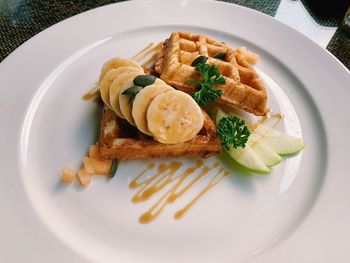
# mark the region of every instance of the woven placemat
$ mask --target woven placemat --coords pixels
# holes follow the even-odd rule
[[[61,1],[51,0],[40,1],[34,0],[24,0],[0,1],[0,62],[20,45],[33,36],[43,30],[65,19],[85,11],[101,6],[117,2],[122,2],[123,0],[67,0],[59,0]],[[350,50],[350,46],[346,37],[342,30],[338,30],[327,47],[327,49],[331,52],[350,69],[350,59],[349,54]],[[238,4],[244,6],[254,9],[269,15],[274,16],[280,3],[280,0],[220,0],[225,2]],[[339,24],[341,18],[337,17],[324,17],[317,15],[317,8],[312,8],[316,5],[312,3],[316,0],[301,0],[307,9],[317,22],[323,25],[332,26]]]
[[[277,10],[280,3],[280,0],[221,0],[221,1],[230,3],[234,3],[240,5],[257,10],[266,14],[273,16],[275,15]]]
[[[328,50],[334,55],[349,69],[350,69],[350,31],[342,27],[339,27],[335,33],[331,40],[327,46],[327,50]]]
[[[116,2],[112,0],[62,0],[58,1],[54,0],[47,0],[43,1],[33,0],[21,0],[17,1],[0,1],[0,61],[1,61],[20,45],[33,36],[43,30],[65,19],[85,11],[101,6]]]
[[[77,14],[104,5],[122,1],[104,0],[60,0],[62,1],[50,0],[41,1],[33,0],[18,0],[16,1],[0,1],[0,62],[21,44],[36,34],[52,25]],[[230,0],[225,2],[240,4],[260,11],[273,16],[276,13],[280,0]]]

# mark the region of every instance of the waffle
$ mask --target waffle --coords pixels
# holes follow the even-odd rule
[[[220,153],[221,149],[220,141],[216,134],[216,129],[214,124],[208,115],[204,111],[204,124],[202,129],[193,139],[183,143],[173,144],[163,144],[156,141],[141,132],[136,128],[132,126],[125,120],[120,118],[106,106],[103,108],[103,114],[101,124],[101,128],[99,144],[101,157],[104,159],[114,159],[125,160],[147,158],[178,157],[182,156],[205,157],[215,154]]]
[[[227,106],[242,109],[259,116],[266,115],[267,111],[266,105],[267,101],[266,91],[263,83],[256,72],[248,62],[238,53],[225,44],[217,41],[204,35],[187,33],[188,32],[174,32],[164,43],[158,56],[155,67],[156,72],[160,74],[160,78],[164,81],[178,89],[190,94],[196,91],[195,85],[187,82],[188,79],[199,79],[200,75],[194,69],[191,64],[198,56],[203,55],[209,58],[207,63],[216,65],[226,80],[226,84],[216,87],[222,89],[223,93],[218,102]],[[219,52],[227,52],[224,60],[212,58]]]

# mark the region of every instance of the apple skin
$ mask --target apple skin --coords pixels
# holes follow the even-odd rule
[[[249,169],[258,173],[269,173],[271,170],[264,163],[255,152],[249,145],[246,145],[245,149],[240,147],[235,149],[236,148],[231,147],[231,149],[227,152],[230,157],[238,163],[243,166]]]
[[[224,149],[231,158],[241,165],[249,169],[250,170],[260,173],[268,173],[271,171],[270,170],[252,149],[249,145],[248,143],[244,149],[240,147],[236,149],[232,147],[228,152],[224,147]],[[218,109],[216,112],[216,116],[215,121],[217,126],[219,122],[223,117],[228,117],[229,115],[221,110],[222,109]]]
[[[240,147],[236,149],[232,147],[229,151],[224,149],[233,160],[252,171],[265,174],[270,172],[272,167],[280,163],[283,159],[280,155],[297,153],[304,148],[304,143],[302,139],[281,133],[273,129],[260,125],[252,132],[244,149]],[[216,116],[215,117],[215,122],[217,126],[221,118],[231,116],[220,109],[215,109]]]
[[[258,140],[260,141],[253,142],[251,145],[252,150],[253,150],[265,165],[269,167],[272,167],[278,164],[282,161],[283,158],[267,145],[263,140]]]
[[[259,125],[254,132],[255,134],[259,136],[263,136],[263,137],[262,141],[270,148],[278,154],[283,155],[287,155],[294,154],[300,151],[305,147],[304,142],[301,138],[297,138],[289,135],[287,134],[281,133],[273,129],[268,128],[262,125]]]

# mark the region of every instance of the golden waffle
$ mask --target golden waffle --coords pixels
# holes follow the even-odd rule
[[[203,113],[205,117],[203,127],[196,137],[184,143],[172,144],[163,144],[156,141],[140,132],[138,129],[132,126],[125,120],[118,117],[115,113],[105,106],[103,112],[99,144],[101,157],[104,159],[115,159],[124,160],[146,158],[178,157],[183,156],[206,157],[215,154],[220,153],[221,149],[220,141],[216,134],[216,127],[208,115],[204,111]]]
[[[200,75],[194,69],[191,64],[198,56],[203,55],[209,58],[207,63],[216,65],[226,80],[226,84],[216,87],[222,89],[223,93],[218,102],[228,106],[242,109],[257,115],[265,115],[267,111],[266,107],[267,99],[265,87],[258,75],[248,62],[238,53],[225,44],[217,41],[204,35],[187,33],[188,32],[174,32],[164,43],[157,58],[155,69],[160,75],[161,79],[180,90],[190,94],[196,91],[195,85],[187,82],[188,79],[199,79]],[[225,60],[221,60],[213,58],[218,52],[226,52]]]

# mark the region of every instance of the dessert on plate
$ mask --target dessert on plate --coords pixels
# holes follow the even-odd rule
[[[204,35],[185,32],[173,32],[166,40],[153,47],[148,47],[135,57],[140,59],[130,59],[115,57],[107,61],[101,69],[96,89],[83,97],[90,98],[96,95],[103,103],[99,140],[90,147],[89,154],[83,158],[83,167],[76,173],[82,186],[90,185],[92,174],[104,174],[114,177],[118,167],[118,160],[125,160],[173,157],[193,157],[204,158],[224,152],[238,163],[252,171],[263,173],[270,173],[272,167],[283,161],[281,155],[297,153],[304,147],[303,140],[279,132],[274,129],[283,118],[281,114],[271,115],[267,106],[267,97],[265,85],[253,67],[259,57],[245,48],[233,49],[226,44]],[[144,214],[140,218],[141,223],[152,221],[166,205],[173,202],[187,191],[203,177],[212,174],[212,179],[192,201],[176,213],[175,217],[180,218],[206,192],[230,174],[217,162],[212,165],[205,165],[202,159],[198,159],[195,165],[181,172],[182,162],[172,160],[169,164],[161,163],[157,167],[153,162],[130,183],[129,188],[141,188],[132,199],[133,202],[146,201],[154,194],[171,184],[170,189]],[[75,170],[64,168],[61,181],[71,183],[75,177]],[[260,119],[255,123],[238,112],[245,112]],[[269,119],[278,120],[272,127],[268,127],[265,123]],[[151,59],[142,64],[140,62],[145,56],[151,54]],[[145,175],[153,169],[158,170],[150,177],[145,179]],[[194,174],[190,181],[185,184],[186,178]],[[152,61],[154,66],[148,66]]]

